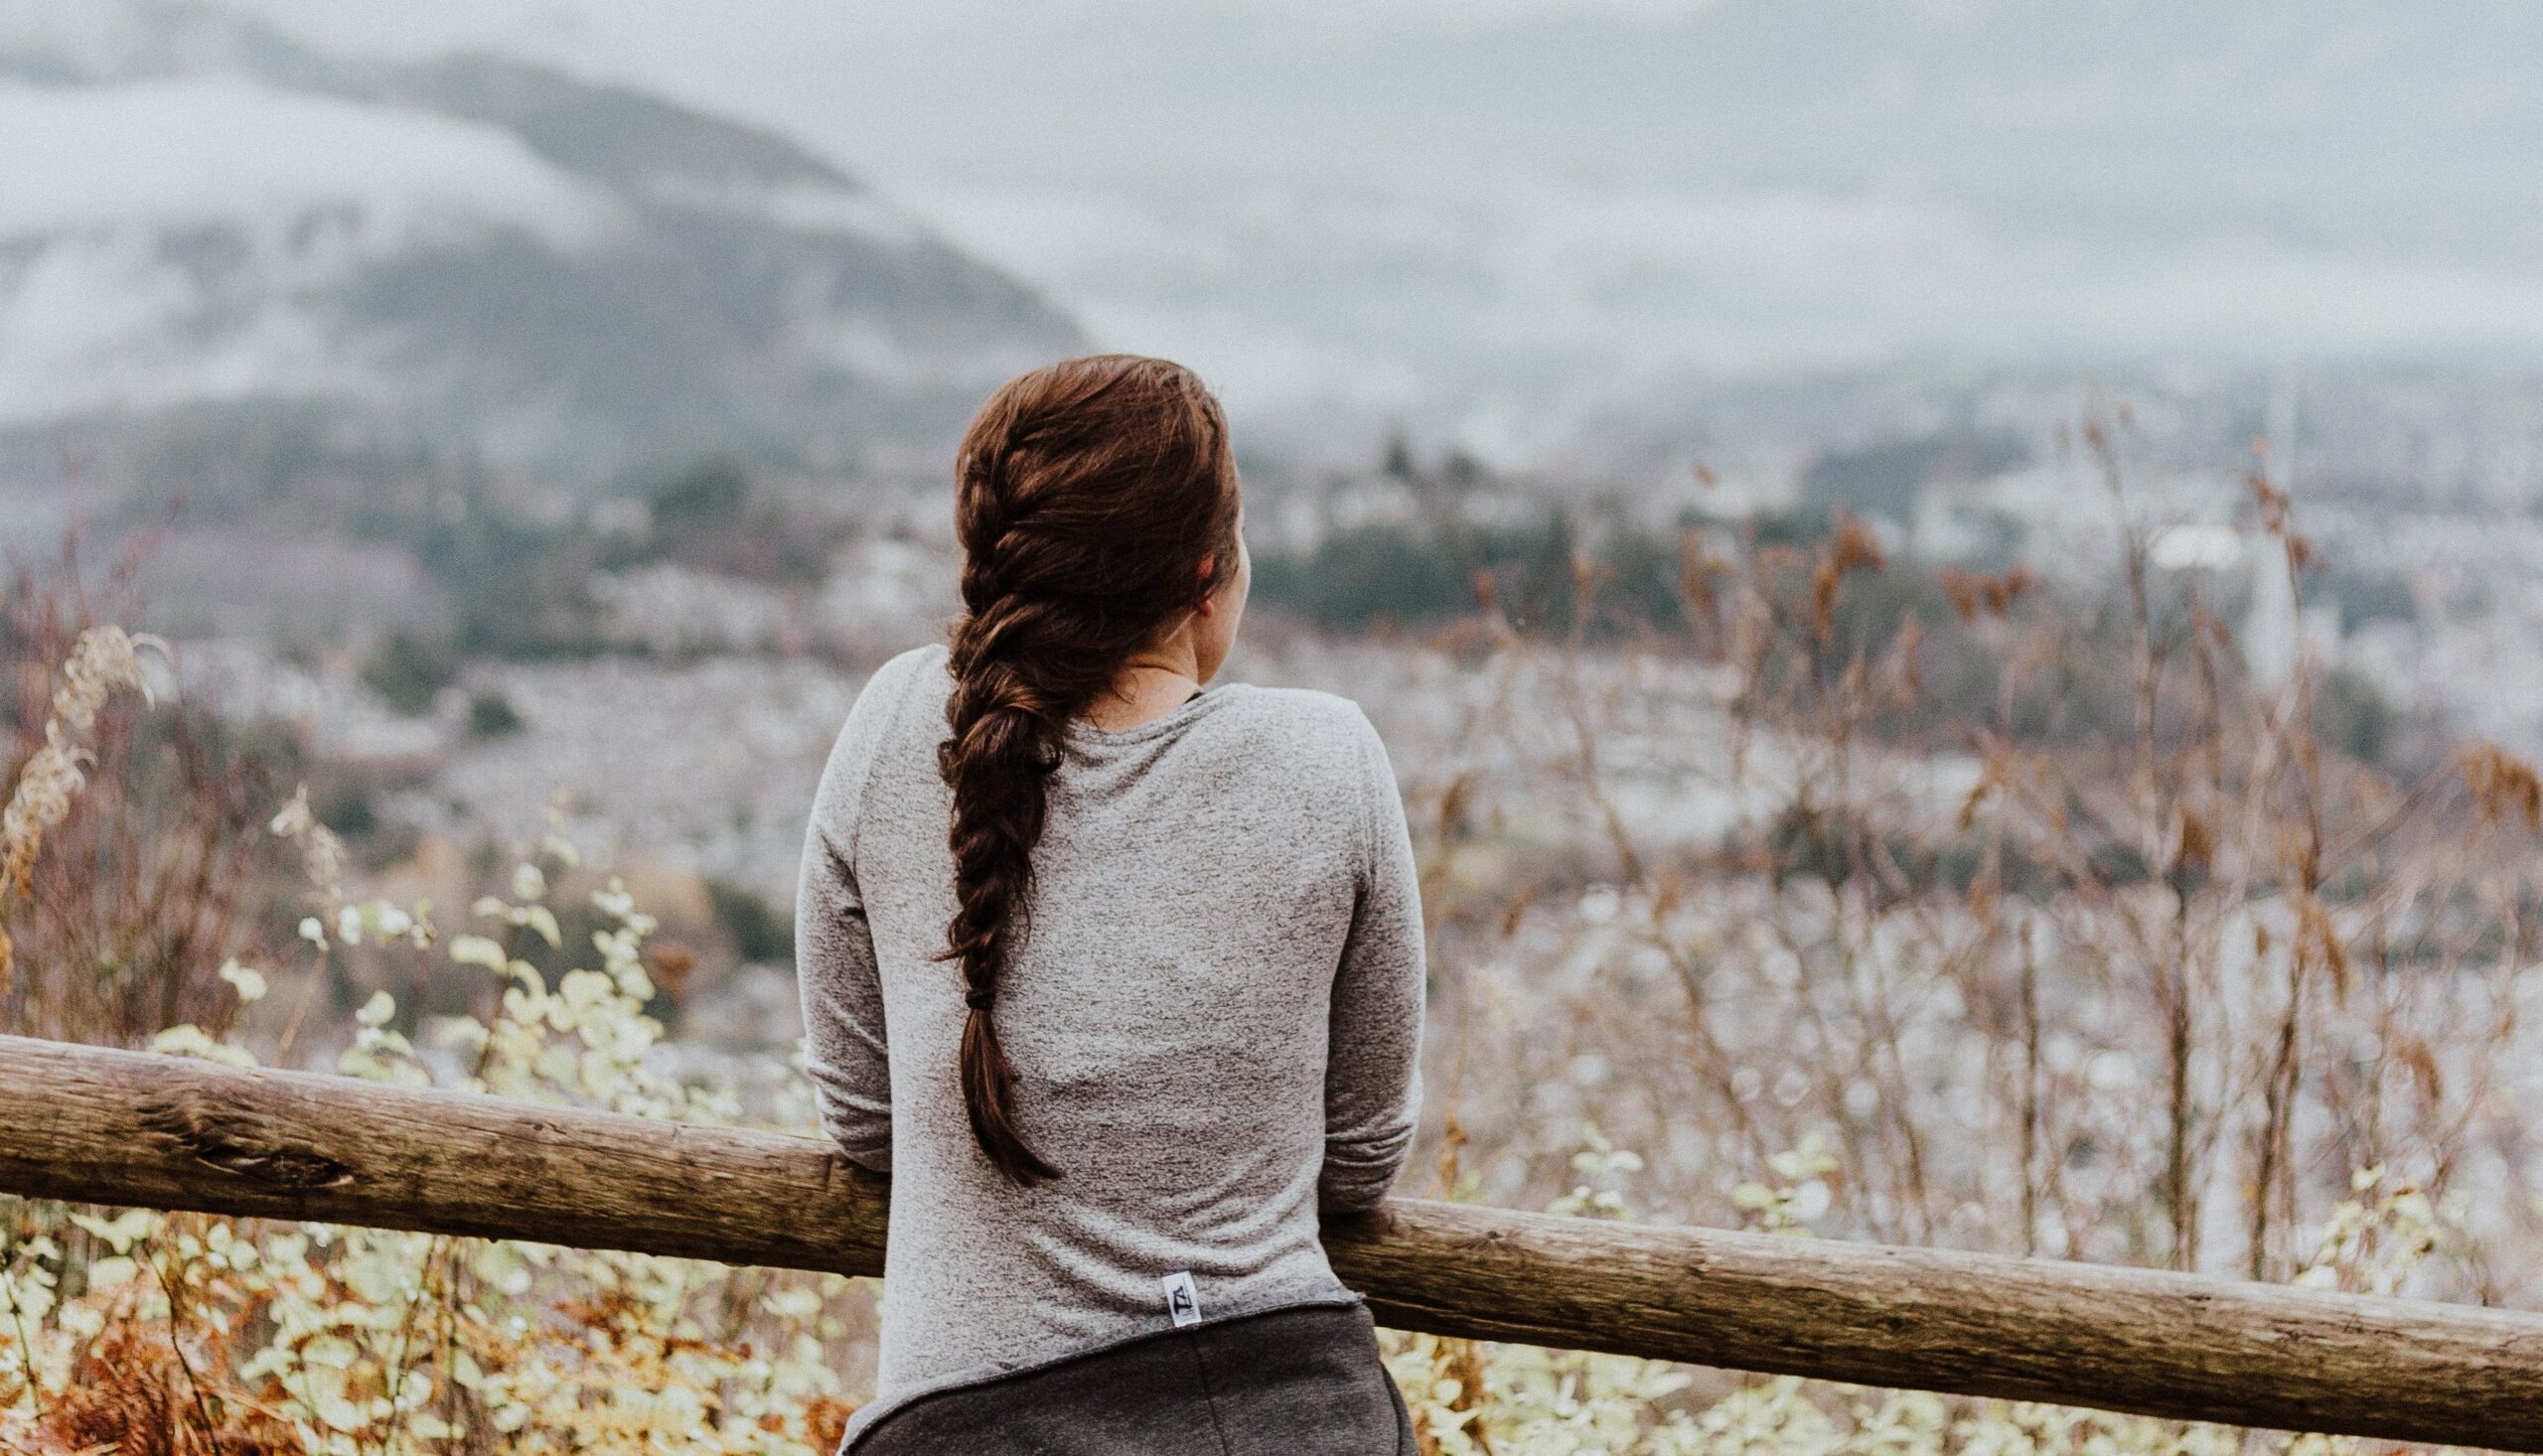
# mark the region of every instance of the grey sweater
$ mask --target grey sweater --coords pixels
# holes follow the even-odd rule
[[[1403,1167],[1415,1129],[1424,965],[1418,889],[1402,805],[1382,743],[1354,703],[1324,693],[1221,684],[1153,721],[1118,733],[1072,724],[1035,860],[1031,922],[998,985],[995,1024],[1019,1075],[1018,1117],[1028,1141],[1064,1175],[1027,1191],[1004,1180],[975,1148],[957,1082],[957,1048],[966,1013],[957,966],[937,959],[954,910],[948,792],[935,766],[950,681],[939,646],[902,654],[874,675],[851,709],[818,788],[802,871],[797,930],[809,1069],[826,1129],[853,1161],[893,1176],[877,1394],[851,1431],[916,1394],[999,1376],[1174,1326],[1293,1304],[1348,1302],[1319,1244],[1318,1210],[1353,1211],[1376,1203]]]

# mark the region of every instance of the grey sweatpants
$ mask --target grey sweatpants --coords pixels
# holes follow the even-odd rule
[[[1292,1307],[1151,1335],[1016,1375],[917,1397],[861,1433],[846,1450],[860,1456],[960,1453],[994,1456],[1410,1456],[1418,1449],[1403,1400],[1382,1366],[1366,1307],[1354,1304]]]

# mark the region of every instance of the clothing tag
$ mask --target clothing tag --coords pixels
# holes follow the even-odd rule
[[[1174,1326],[1178,1328],[1198,1324],[1201,1320],[1195,1284],[1190,1271],[1179,1271],[1163,1277],[1161,1281],[1165,1292],[1168,1311]]]

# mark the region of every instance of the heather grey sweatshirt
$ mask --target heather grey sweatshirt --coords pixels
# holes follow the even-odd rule
[[[947,791],[935,765],[951,683],[941,646],[895,656],[862,690],[831,753],[815,801],[797,911],[809,1071],[827,1131],[854,1161],[894,1177],[877,1394],[851,1431],[917,1393],[991,1378],[1159,1330],[1296,1303],[1348,1302],[1318,1242],[1318,1211],[1372,1206],[1402,1169],[1415,1128],[1424,966],[1418,890],[1403,810],[1383,745],[1355,704],[1321,692],[1215,685],[1161,718],[1119,732],[1072,724],[1036,854],[1031,922],[997,988],[995,1024],[1019,1075],[1018,1117],[1029,1143],[1064,1176],[1026,1191],[1004,1180],[974,1146],[959,1088],[956,1055],[966,1012],[958,967],[936,959],[955,909]]]

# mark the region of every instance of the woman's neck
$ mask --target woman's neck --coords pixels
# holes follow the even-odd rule
[[[1173,711],[1200,690],[1202,685],[1192,654],[1166,651],[1143,655],[1124,665],[1111,686],[1090,702],[1081,717],[1096,728],[1116,732],[1133,728]]]

